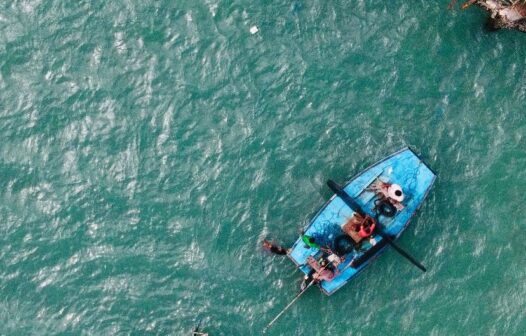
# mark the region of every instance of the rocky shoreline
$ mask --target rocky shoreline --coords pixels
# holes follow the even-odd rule
[[[472,5],[475,5],[480,7],[487,11],[490,15],[488,19],[488,27],[495,30],[500,29],[513,29],[526,32],[526,0],[518,0],[514,1],[510,0],[468,0],[462,5],[462,9],[466,9]]]

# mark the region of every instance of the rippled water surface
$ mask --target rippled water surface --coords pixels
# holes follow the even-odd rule
[[[300,275],[290,261],[261,252],[261,239],[268,237],[289,245],[331,194],[325,186],[326,179],[345,181],[369,165],[406,145],[412,146],[439,175],[425,204],[399,242],[428,267],[424,275],[390,250],[360,276],[330,298],[315,290],[308,291],[268,333],[274,335],[518,335],[526,334],[526,277],[524,199],[526,184],[526,122],[524,105],[526,96],[526,34],[508,31],[489,33],[482,29],[485,13],[476,9],[447,11],[448,1],[423,1],[177,0],[81,1],[29,0],[0,2],[0,262],[0,335],[187,335],[199,319],[210,335],[259,335],[264,327],[297,293]],[[260,27],[256,35],[248,31],[253,25]]]

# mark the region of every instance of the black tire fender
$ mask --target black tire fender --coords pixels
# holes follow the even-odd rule
[[[396,214],[397,210],[395,206],[388,201],[386,200],[382,200],[377,206],[377,210],[379,214],[384,216],[387,217],[392,217]]]

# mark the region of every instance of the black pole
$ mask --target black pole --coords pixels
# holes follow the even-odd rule
[[[355,212],[364,217],[366,216],[365,212],[361,208],[345,191],[344,189],[332,180],[328,180],[327,184],[330,189],[339,197]],[[420,263],[400,247],[398,246],[384,230],[382,225],[377,221],[377,230],[378,234],[400,254],[424,272],[426,272],[426,268]]]

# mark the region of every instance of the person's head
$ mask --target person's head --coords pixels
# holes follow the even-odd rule
[[[388,195],[391,199],[396,201],[397,202],[402,202],[404,199],[404,195],[401,186],[397,184],[392,184],[388,189]]]
[[[308,235],[304,235],[303,234],[302,239],[305,245],[305,248],[309,249],[310,247],[314,245],[315,241],[314,238]]]
[[[265,240],[263,242],[263,247],[265,248],[269,248],[271,247],[271,243],[269,241]]]

